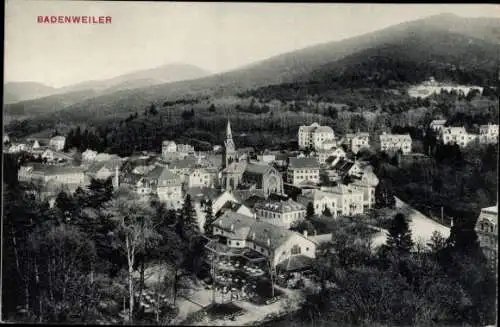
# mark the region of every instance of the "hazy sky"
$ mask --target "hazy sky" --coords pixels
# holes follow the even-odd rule
[[[221,3],[130,2],[7,0],[6,8],[5,45],[5,81],[35,81],[58,87],[83,81],[108,78],[137,70],[151,68],[170,63],[183,63],[192,64],[213,72],[230,70],[275,55],[311,45],[345,38],[369,32],[402,22],[441,13],[452,13],[467,17],[500,17],[500,5],[457,5],[335,4]],[[37,24],[37,17],[41,15],[103,15],[112,17],[112,25],[61,24]]]

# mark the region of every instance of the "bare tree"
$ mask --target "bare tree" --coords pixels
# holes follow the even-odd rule
[[[134,266],[137,254],[158,241],[158,235],[153,226],[152,219],[154,212],[149,203],[141,201],[138,196],[121,188],[109,202],[105,204],[103,212],[113,220],[116,224],[116,233],[121,242],[119,246],[127,258],[128,272],[129,309],[128,316],[129,322],[133,323],[134,297],[134,285],[133,278]]]

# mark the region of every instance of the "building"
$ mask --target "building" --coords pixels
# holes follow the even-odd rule
[[[194,168],[187,174],[185,178],[187,187],[189,188],[196,187],[214,187],[216,184],[217,176],[217,172],[212,169],[208,168]]]
[[[87,176],[94,179],[105,180],[115,175],[117,170],[120,170],[122,165],[122,160],[110,160],[108,161],[104,161],[94,162],[89,166],[85,172]]]
[[[313,204],[316,214],[321,214],[327,207],[334,217],[345,215],[351,215],[362,214],[364,211],[364,191],[349,185],[340,184],[340,185],[332,187],[323,187],[319,190],[317,189],[303,190],[301,195],[297,196],[297,201],[306,206],[309,202]],[[372,197],[365,202],[372,202]]]
[[[165,202],[168,208],[176,209],[181,207],[183,202],[182,189],[182,184],[178,176],[167,168],[162,166],[156,166],[156,167],[142,176],[136,183],[136,192],[141,195],[157,195],[160,201]]]
[[[491,206],[493,207],[483,208],[481,211],[475,226],[475,230],[478,236],[479,242],[485,256],[496,266],[497,253],[498,249],[498,206]]]
[[[306,207],[302,204],[290,199],[286,201],[271,201],[259,202],[253,207],[256,214],[256,218],[280,227],[288,229],[295,223],[303,220],[306,215]]]
[[[480,128],[479,139],[479,143],[484,144],[494,144],[498,143],[499,129],[499,125],[497,124],[488,124],[486,125],[481,125]]]
[[[440,138],[443,144],[456,144],[461,147],[464,147],[474,143],[480,140],[480,136],[476,134],[468,133],[462,125],[461,127],[444,127],[441,131]]]
[[[381,151],[390,152],[396,152],[400,150],[404,153],[410,153],[412,149],[412,140],[410,134],[388,134],[384,132],[384,133],[380,135],[380,141]]]
[[[3,144],[11,142],[10,141],[10,139],[8,135],[6,134],[4,134],[3,139]]]
[[[52,138],[51,138],[49,142],[49,147],[57,151],[61,151],[64,149],[66,138],[63,136],[56,136]]]
[[[375,207],[375,189],[380,181],[375,174],[370,170],[365,170],[359,177],[355,178],[353,182],[348,185],[354,190],[362,192],[363,196],[363,211],[366,211]]]
[[[29,150],[28,149],[28,147],[26,144],[22,143],[13,143],[15,144],[11,144],[8,150],[9,153],[16,153]]]
[[[370,148],[370,137],[369,133],[363,132],[357,132],[359,133],[351,134],[346,134],[344,143],[348,146],[348,150],[349,148],[354,154],[358,153],[361,149],[368,148]]]
[[[317,150],[315,153],[317,158],[320,165],[333,165],[341,159],[346,158],[346,154],[344,150],[340,147],[334,147],[330,149],[325,149]]]
[[[97,156],[97,151],[94,151],[90,149],[86,149],[82,154],[82,161],[85,162],[91,162],[95,160]]]
[[[248,189],[261,190],[264,195],[268,196],[273,193],[277,193],[281,194],[283,191],[283,182],[281,174],[274,167],[262,162],[253,162],[248,159],[244,160],[238,156],[234,142],[232,138],[232,132],[230,126],[230,122],[228,121],[226,132],[226,139],[224,143],[224,148],[222,157],[221,178],[221,185],[225,190]]]
[[[28,181],[35,182],[37,181],[46,184],[50,182],[54,184],[61,185],[74,186],[74,189],[79,186],[85,186],[88,181],[85,177],[83,169],[79,167],[60,166],[41,164],[32,164],[25,166],[21,166],[18,172],[18,177],[19,181],[23,181],[28,182]]]
[[[74,158],[70,155],[62,152],[51,150],[53,149],[46,149],[41,155],[42,159],[49,163],[67,163],[71,162]]]
[[[188,144],[178,144],[177,147],[177,153],[184,155],[191,155],[195,153],[195,151],[194,147]]]
[[[258,160],[258,161],[263,162],[269,164],[273,163],[276,159],[276,155],[272,153],[266,152],[264,152],[264,153],[257,156]]]
[[[433,120],[430,124],[430,128],[435,132],[439,134],[441,131],[445,126],[446,122],[446,120]]]
[[[317,149],[321,148],[322,144],[327,141],[335,140],[335,136],[334,132],[332,128],[327,126],[322,126],[316,123],[314,123],[308,126],[300,126],[298,133],[298,142],[299,148],[304,149],[310,147]]]
[[[219,238],[219,242],[230,248],[247,249],[257,252],[265,258],[275,267],[294,256],[303,256],[312,259],[316,257],[316,244],[301,234],[282,228],[264,221],[258,220],[231,212],[228,212],[214,222],[214,235]],[[309,263],[313,263],[310,259]]]
[[[287,182],[291,184],[297,185],[306,182],[310,182],[315,184],[319,184],[319,174],[320,164],[316,158],[289,158],[289,161],[287,169]]]
[[[171,159],[172,155],[175,155],[177,151],[177,146],[175,142],[166,140],[162,142],[162,158],[165,160]]]

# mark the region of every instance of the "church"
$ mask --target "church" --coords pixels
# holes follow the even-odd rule
[[[256,162],[252,161],[248,158],[239,157],[232,136],[230,123],[228,120],[226,131],[226,137],[224,143],[221,172],[222,179],[221,184],[224,189],[229,191],[238,190],[255,190],[262,194],[265,198],[274,193],[279,194],[283,194],[283,182],[281,174],[273,167],[264,162]]]

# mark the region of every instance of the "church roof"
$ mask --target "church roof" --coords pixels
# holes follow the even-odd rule
[[[263,175],[269,172],[272,168],[272,167],[266,164],[250,163],[246,165],[245,173],[247,173]]]

